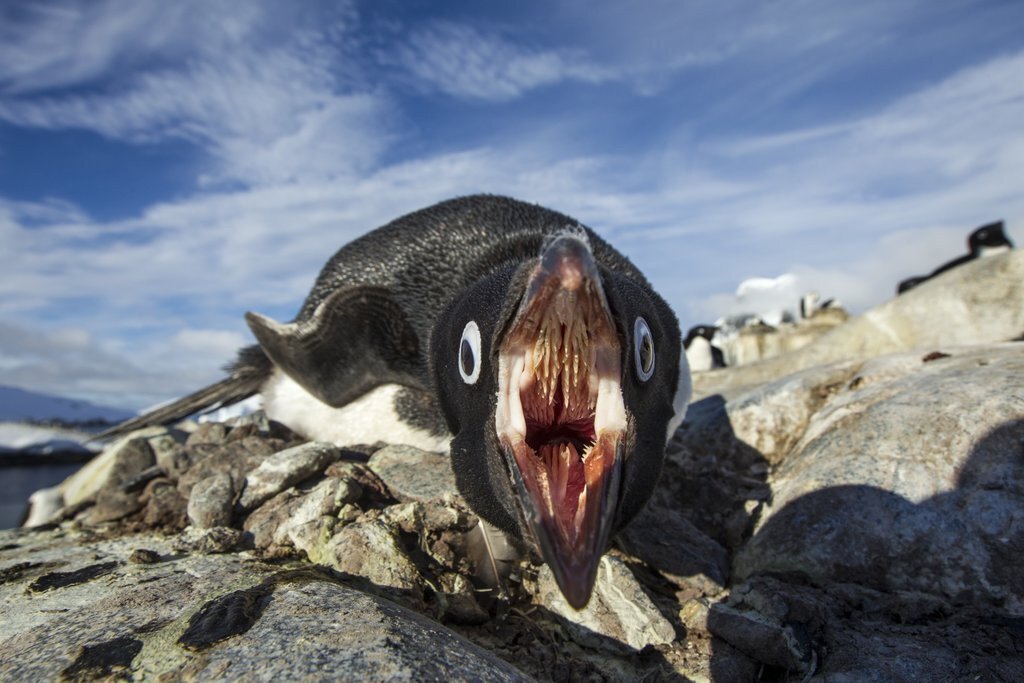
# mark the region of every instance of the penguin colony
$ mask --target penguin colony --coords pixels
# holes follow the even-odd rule
[[[589,601],[599,560],[614,535],[644,507],[658,479],[667,442],[683,419],[691,393],[690,374],[676,316],[634,265],[590,229],[559,213],[502,196],[472,196],[446,201],[399,218],[342,247],[324,266],[294,321],[284,324],[251,312],[245,317],[259,344],[241,350],[226,379],[113,429],[109,436],[151,424],[167,424],[209,408],[261,394],[267,415],[310,439],[331,441],[341,446],[382,441],[449,451],[457,486],[469,506],[488,523],[532,545],[550,566],[568,603],[580,609]]]

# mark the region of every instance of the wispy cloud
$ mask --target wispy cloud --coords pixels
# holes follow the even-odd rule
[[[241,335],[223,331],[183,330],[173,337],[143,349],[120,350],[79,328],[43,329],[13,325],[0,321],[0,369],[3,373],[3,383],[65,396],[74,396],[125,407],[140,408],[165,400],[169,396],[184,394],[204,384],[218,374],[225,357],[225,345],[243,341]]]
[[[506,39],[495,33],[485,33],[469,25],[450,22],[437,22],[411,31],[406,41],[393,55],[383,54],[382,60],[400,65],[412,75],[415,86],[427,90],[439,91],[459,98],[499,101],[516,98],[528,90],[565,81],[578,81],[598,83],[619,77],[616,70],[596,64],[580,49],[549,49],[526,46]]]
[[[36,129],[87,129],[115,139],[144,142],[173,138],[194,142],[212,158],[205,180],[262,183],[314,180],[358,171],[373,163],[388,140],[389,101],[369,90],[355,88],[345,76],[344,53],[337,40],[348,35],[344,7],[325,18],[327,26],[310,27],[300,13],[288,14],[287,5],[264,7],[207,3],[177,4],[109,0],[85,10],[79,4],[29,11],[27,19],[4,27],[10,39],[0,54],[0,121]]]

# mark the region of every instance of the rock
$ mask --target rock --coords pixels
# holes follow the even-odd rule
[[[217,527],[202,529],[188,527],[172,539],[172,547],[175,552],[191,554],[219,554],[232,552],[240,548],[243,536],[239,530],[229,527]]]
[[[322,582],[303,583],[277,587],[255,624],[240,637],[230,639],[212,647],[185,669],[186,677],[204,680],[230,675],[241,679],[259,678],[267,680],[281,678],[321,679],[328,671],[330,678],[341,680],[434,680],[525,681],[530,679],[510,665],[441,626],[389,602],[334,584]]]
[[[228,429],[223,423],[217,422],[204,422],[197,425],[197,426],[187,438],[186,447],[191,448],[202,445],[221,445],[225,440],[227,435]]]
[[[1010,610],[1024,610],[1024,580],[1007,559],[1024,549],[1024,460],[1020,446],[1024,439],[1024,401],[1020,401],[1020,378],[1024,376],[1024,345],[1011,343],[972,349],[946,349],[950,356],[924,364],[918,354],[907,354],[866,362],[851,382],[833,390],[806,425],[798,440],[773,475],[773,499],[762,517],[755,537],[739,552],[733,565],[738,579],[765,572],[796,572],[815,581],[853,582],[880,590],[925,592],[957,601],[984,602]],[[772,385],[782,392],[791,382]]]
[[[675,639],[675,630],[645,593],[623,561],[612,555],[605,555],[600,561],[594,591],[587,606],[579,611],[572,608],[558,589],[553,573],[545,564],[538,575],[539,592],[537,602],[567,620],[570,637],[582,645],[623,653],[644,648],[648,645],[660,645],[670,643]]]
[[[354,481],[326,477],[308,491],[288,489],[266,502],[246,519],[243,528],[252,537],[256,548],[268,548],[274,545],[291,545],[299,550],[317,555],[317,548],[327,541],[337,522],[336,515],[344,505],[351,503],[359,498],[362,489]]]
[[[370,458],[367,464],[385,483],[393,495],[400,501],[423,501],[440,498],[446,495],[458,496],[454,475],[451,469],[450,457],[446,454],[424,451],[410,446],[392,445],[376,451]]]
[[[304,679],[529,681],[518,669],[438,624],[387,601],[342,586],[323,573],[309,570],[293,571],[234,555],[188,555],[158,564],[125,564],[103,560],[127,556],[139,542],[165,556],[174,554],[167,540],[158,535],[105,540],[83,545],[65,531],[58,530],[25,536],[0,531],[0,546],[7,547],[0,568],[32,558],[36,565],[12,580],[0,584],[0,679],[35,680],[114,678],[208,680],[218,678],[277,680]],[[55,563],[82,578],[29,596],[25,586],[42,578]],[[104,572],[85,572],[99,562]]]
[[[138,564],[154,564],[161,561],[160,555],[155,551],[144,548],[135,548],[129,557],[129,561]]]
[[[865,359],[908,350],[1002,342],[1017,338],[1024,330],[1024,306],[1012,304],[1024,300],[1024,250],[1015,250],[986,259],[978,259],[948,271],[910,291],[881,304],[837,327],[803,348],[763,361],[721,371],[694,374],[694,396],[701,398],[728,388],[751,387],[815,366],[850,359]]]
[[[729,573],[729,554],[723,547],[700,531],[678,511],[649,504],[634,521],[619,535],[617,542],[622,549],[679,583],[685,583],[685,578],[697,574],[702,574],[718,585],[725,586]]]
[[[803,671],[815,681],[1008,680],[1020,680],[1024,672],[1024,646],[1018,638],[1024,623],[1019,617],[1009,618],[970,605],[954,606],[943,600],[921,594],[880,592],[852,584],[814,586],[771,577],[756,577],[735,587],[727,602],[713,605],[708,621],[712,630],[757,661],[793,671]]]
[[[719,602],[708,615],[707,625],[710,632],[726,641],[757,661],[789,671],[804,673],[812,666],[812,653],[809,640],[805,634],[801,637],[790,628],[756,611],[740,610]]]
[[[378,587],[394,589],[401,594],[408,594],[419,600],[422,594],[423,582],[420,573],[391,530],[379,520],[365,520],[349,524],[336,533],[323,547],[307,551],[313,561],[327,565],[345,574],[364,579]]]
[[[440,584],[444,600],[443,615],[444,620],[462,624],[481,624],[487,621],[491,615],[477,602],[476,591],[469,579],[462,575],[452,572],[446,572],[440,576]]]
[[[75,507],[95,497],[101,489],[107,486],[109,478],[121,451],[126,448],[138,451],[148,449],[148,445],[144,448],[136,444],[129,446],[134,440],[143,440],[168,434],[169,430],[163,427],[150,427],[127,435],[109,446],[59,485],[65,507]],[[139,467],[139,473],[146,467]],[[155,463],[150,461],[148,466]]]
[[[144,506],[141,522],[144,528],[151,529],[158,529],[168,532],[178,531],[184,528],[188,523],[187,510],[188,501],[179,493],[175,485],[166,478],[159,478],[149,482],[139,499]]]
[[[255,469],[245,476],[245,485],[238,504],[244,509],[251,509],[283,490],[312,476],[323,472],[326,467],[340,456],[339,450],[334,445],[314,442],[300,445],[278,452],[267,458]]]
[[[236,496],[240,495],[248,474],[254,470],[265,460],[285,447],[285,442],[278,439],[255,436],[250,436],[237,440],[229,441],[222,444],[202,443],[187,448],[183,461],[185,470],[178,478],[178,486],[183,496],[190,496],[192,487],[198,482],[216,473],[227,473],[231,476]]]
[[[220,526],[230,526],[234,501],[234,490],[231,475],[225,472],[218,472],[198,482],[192,489],[188,502],[187,510],[189,520],[193,526],[200,528],[208,528]]]
[[[136,438],[125,442],[117,448],[103,484],[96,492],[96,504],[86,512],[87,523],[94,524],[122,519],[144,507],[137,491],[126,485],[130,483],[140,474],[155,464],[155,458],[146,438]]]

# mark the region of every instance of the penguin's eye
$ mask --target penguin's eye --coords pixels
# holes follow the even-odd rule
[[[653,374],[655,363],[655,353],[653,336],[644,318],[638,316],[634,325],[634,355],[635,367],[638,379],[642,382],[646,382]]]
[[[458,352],[458,360],[459,370],[462,380],[467,384],[475,384],[480,375],[481,339],[479,329],[475,321],[469,321],[463,331]]]

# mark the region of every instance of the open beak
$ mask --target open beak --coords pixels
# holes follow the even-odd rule
[[[606,548],[615,519],[623,459],[622,444],[627,421],[621,390],[621,347],[589,245],[581,238],[566,234],[548,245],[530,278],[524,297],[499,349],[498,375],[499,383],[495,424],[501,446],[517,489],[522,514],[546,563],[551,567],[562,592],[571,606],[581,610],[590,598],[600,557]]]

